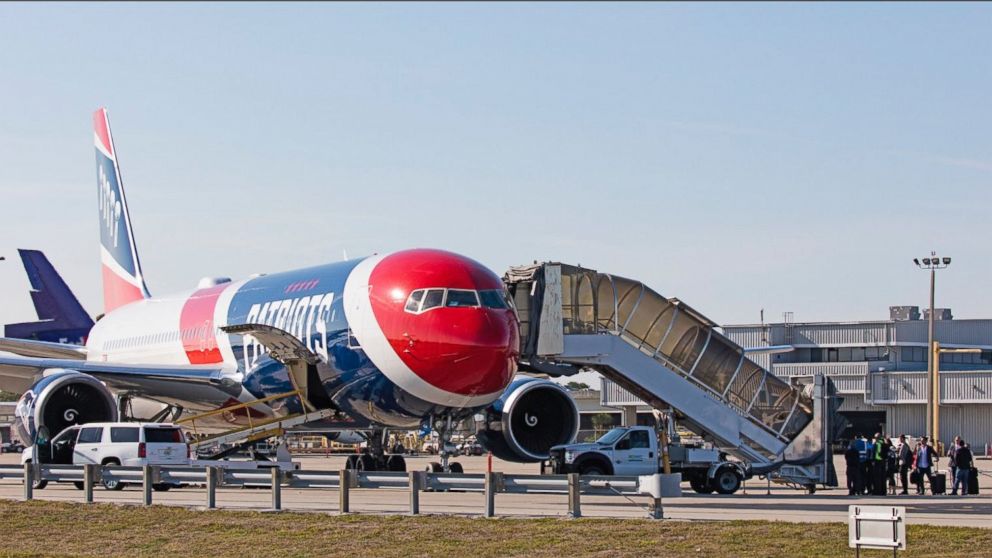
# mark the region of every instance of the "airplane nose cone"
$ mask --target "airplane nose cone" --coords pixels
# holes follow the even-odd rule
[[[395,383],[418,397],[437,404],[459,406],[485,405],[498,397],[513,378],[519,353],[519,332],[517,319],[512,309],[507,306],[479,303],[478,293],[484,291],[501,296],[504,288],[501,279],[479,262],[446,251],[419,249],[394,253],[368,264],[368,271],[357,267],[345,290],[345,307],[356,338],[375,365]],[[440,303],[428,309],[408,309],[412,292],[428,293],[431,289],[463,292],[470,304],[454,305]],[[356,311],[367,300],[368,312]]]

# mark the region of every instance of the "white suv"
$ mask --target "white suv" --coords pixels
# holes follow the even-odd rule
[[[119,422],[115,423],[94,423],[72,426],[64,430],[48,442],[40,436],[38,443],[23,452],[21,462],[32,462],[37,452],[39,461],[44,464],[89,464],[130,466],[161,465],[183,466],[190,464],[190,449],[181,429],[176,425],[165,423],[138,423]],[[117,490],[124,488],[124,484],[114,481],[104,481],[106,489]],[[168,490],[169,485],[155,485],[156,490]]]

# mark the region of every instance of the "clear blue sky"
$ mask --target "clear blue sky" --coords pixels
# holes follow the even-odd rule
[[[153,295],[191,288],[201,276],[274,271],[400,248],[430,245],[471,255],[500,273],[509,265],[551,258],[641,279],[663,294],[680,297],[721,323],[756,322],[761,307],[772,320],[791,310],[798,321],[884,318],[891,304],[925,304],[928,278],[910,262],[933,248],[956,259],[939,277],[939,305],[952,307],[958,317],[992,317],[990,238],[992,185],[992,4],[625,4],[349,4],[93,5],[0,3],[0,256],[1,323],[34,318],[15,247],[44,249],[94,314],[101,310],[95,177],[90,114],[97,106],[108,106],[144,269]]]

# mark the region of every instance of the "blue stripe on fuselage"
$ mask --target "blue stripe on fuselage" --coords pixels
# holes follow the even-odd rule
[[[375,424],[407,428],[417,428],[425,417],[450,413],[452,409],[423,401],[398,388],[371,362],[350,333],[343,307],[343,289],[349,275],[361,259],[259,277],[244,283],[233,297],[228,310],[228,325],[251,323],[270,325],[289,332],[320,357],[317,371],[325,391],[335,406],[356,420],[364,419]],[[230,340],[239,368],[244,373],[243,386],[253,395],[260,398],[292,390],[292,383],[284,366],[268,357],[267,351],[249,337],[231,335]],[[287,413],[301,410],[297,401],[293,400],[287,404]],[[457,416],[467,416],[473,410],[455,410]]]

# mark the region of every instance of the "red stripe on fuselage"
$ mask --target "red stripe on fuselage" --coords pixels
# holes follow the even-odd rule
[[[104,298],[104,312],[108,313],[119,307],[144,298],[141,289],[140,289],[117,274],[111,268],[106,265],[102,265],[102,271]]]
[[[101,108],[94,113],[94,131],[108,154],[112,157],[114,156],[106,117],[106,109]]]
[[[222,357],[218,347],[214,331],[214,314],[218,298],[222,291],[229,285],[218,285],[213,287],[198,290],[187,300],[182,309],[180,319],[180,330],[184,349],[191,364],[210,364],[222,362]]]

